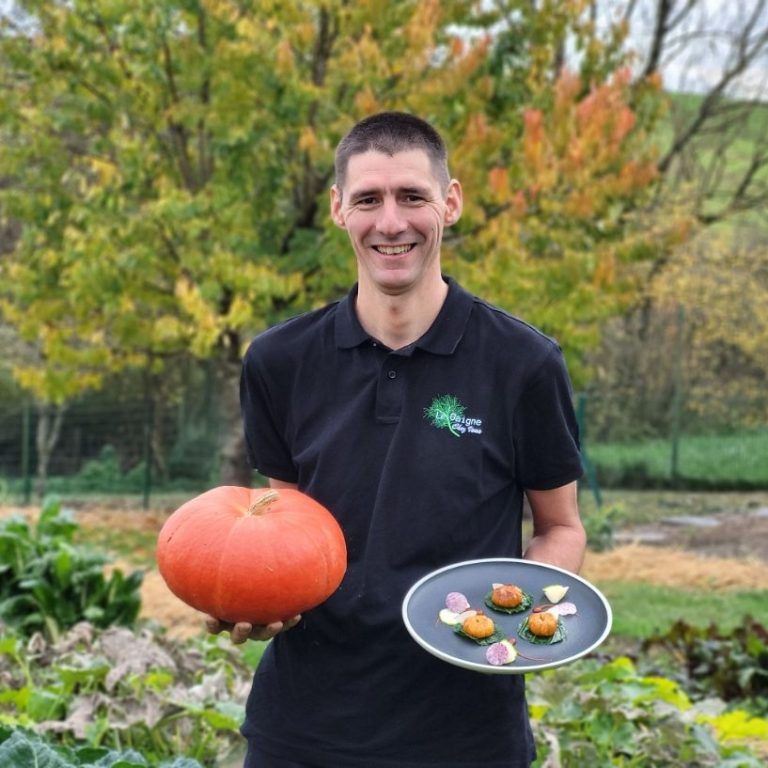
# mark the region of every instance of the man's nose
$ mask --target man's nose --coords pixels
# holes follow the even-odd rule
[[[391,236],[396,235],[405,230],[407,225],[402,214],[402,211],[396,200],[391,200],[385,199],[380,209],[380,214],[377,220],[377,231],[384,235]]]

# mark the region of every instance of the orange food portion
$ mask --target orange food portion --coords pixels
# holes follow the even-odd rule
[[[467,618],[464,622],[462,626],[464,633],[474,638],[481,639],[491,636],[495,630],[494,622],[487,616],[481,613]]]
[[[558,625],[558,618],[553,614],[545,611],[538,613],[532,613],[528,619],[528,628],[533,634],[542,637],[549,637],[553,636],[557,629]]]
[[[523,590],[516,585],[506,584],[495,588],[492,592],[491,597],[492,602],[500,607],[509,608],[514,608],[520,605],[523,600]]]

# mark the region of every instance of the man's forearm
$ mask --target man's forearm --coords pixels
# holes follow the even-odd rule
[[[586,537],[583,527],[554,526],[545,533],[533,536],[524,553],[524,558],[553,565],[577,573],[582,565],[586,548]]]

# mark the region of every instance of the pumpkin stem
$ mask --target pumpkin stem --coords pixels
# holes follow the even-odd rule
[[[249,506],[246,515],[251,516],[263,514],[272,503],[279,499],[280,495],[276,489],[270,489]]]

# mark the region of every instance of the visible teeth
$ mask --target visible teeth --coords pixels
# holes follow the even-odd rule
[[[413,247],[409,244],[410,245],[384,246],[375,246],[375,249],[379,252],[385,255],[395,255],[407,252]]]

